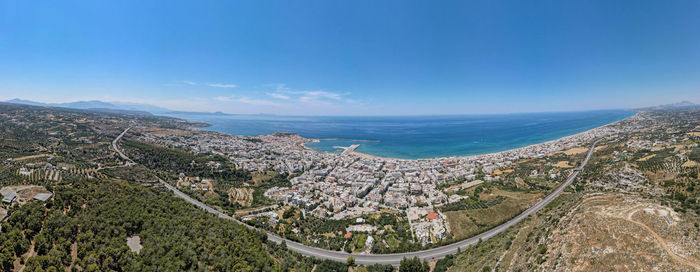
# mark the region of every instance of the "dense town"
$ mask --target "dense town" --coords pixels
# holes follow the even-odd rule
[[[580,148],[594,139],[618,137],[619,133],[636,129],[633,125],[645,117],[637,115],[628,119],[624,125],[608,125],[578,134],[552,141],[512,150],[490,154],[462,157],[410,160],[376,157],[352,152],[350,146],[346,151],[333,153],[313,151],[303,145],[311,140],[295,134],[285,133],[255,136],[237,136],[205,131],[188,136],[159,136],[147,133],[140,136],[140,140],[170,147],[186,149],[196,153],[212,153],[227,157],[239,167],[252,172],[266,171],[285,172],[293,176],[289,187],[273,187],[264,192],[264,196],[273,199],[279,204],[297,207],[304,213],[320,218],[328,218],[336,220],[351,219],[385,210],[394,210],[405,214],[416,241],[424,245],[438,241],[446,237],[449,229],[445,216],[437,207],[450,203],[454,203],[470,196],[450,193],[491,181],[500,180],[501,169],[508,168],[518,161],[529,158],[539,158],[558,151]],[[375,231],[375,226],[353,225],[348,232],[355,231],[371,233]],[[201,183],[188,183],[194,190],[209,190],[206,180]],[[561,178],[561,172],[539,173],[534,170],[534,175],[546,175],[552,179]],[[273,220],[279,215],[267,211],[256,215],[269,217]],[[256,217],[253,213],[244,219]]]

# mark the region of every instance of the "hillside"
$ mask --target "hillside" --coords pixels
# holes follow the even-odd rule
[[[438,262],[439,271],[608,271],[700,271],[700,172],[697,162],[700,158],[700,136],[697,132],[700,111],[695,107],[685,107],[680,109],[643,111],[634,124],[619,123],[638,128],[616,139],[606,139],[596,151],[595,156],[571,189],[541,212],[508,231],[453,257]]]
[[[0,204],[0,214],[7,219],[0,224],[0,271],[55,271],[60,270],[89,271],[268,271],[289,269],[297,271],[310,271],[316,261],[298,256],[267,240],[265,234],[214,216],[185,202],[153,183],[156,173],[139,166],[130,167],[111,150],[110,143],[123,128],[135,122],[145,126],[168,127],[183,127],[187,124],[174,119],[132,115],[109,114],[8,104],[0,104],[0,155],[3,159],[0,169],[0,188],[3,196],[17,195]],[[48,198],[42,198],[41,193],[48,194]]]

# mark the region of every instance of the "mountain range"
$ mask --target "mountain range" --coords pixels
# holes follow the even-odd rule
[[[171,110],[153,105],[137,103],[123,102],[105,102],[96,100],[61,103],[45,103],[20,99],[13,99],[4,102],[11,103],[38,106],[61,107],[66,108],[88,110],[98,110],[121,111],[138,112],[154,114],[159,114],[171,112]]]
[[[675,103],[660,105],[656,106],[646,107],[635,109],[636,110],[659,110],[678,109],[685,108],[696,107],[700,106],[700,105],[693,103],[689,101],[683,101]]]
[[[233,115],[228,113],[216,112],[199,112],[177,111],[149,104],[125,102],[107,102],[96,100],[80,101],[61,103],[45,103],[28,100],[16,99],[3,101],[7,103],[21,104],[37,106],[59,107],[86,110],[95,110],[111,112],[123,112],[155,114],[188,114],[211,115]],[[631,110],[652,110],[673,109],[693,107],[698,107],[700,105],[687,101],[683,101],[675,103],[648,107],[636,108]],[[261,115],[268,115],[266,114],[258,114]]]

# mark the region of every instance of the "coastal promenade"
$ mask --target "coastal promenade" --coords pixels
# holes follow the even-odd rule
[[[531,207],[504,223],[484,232],[470,238],[446,245],[435,248],[413,252],[390,254],[354,254],[338,251],[333,251],[309,246],[282,238],[280,236],[267,232],[268,239],[277,243],[285,242],[288,249],[294,250],[302,255],[341,262],[345,262],[348,257],[353,257],[356,263],[361,265],[382,264],[398,265],[403,258],[410,258],[417,257],[422,260],[429,260],[442,258],[449,254],[455,254],[461,249],[465,249],[476,244],[481,240],[484,241],[502,232],[543,208],[561,194],[565,188],[572,183],[588,162],[594,150],[595,146],[600,140],[596,140],[591,146],[585,158],[579,167],[558,187],[543,199]],[[160,183],[182,199],[222,218],[228,219],[251,229],[255,229],[254,228],[195,199],[178,190],[178,189],[159,178]],[[113,141],[113,145],[116,151],[125,159],[131,161],[128,157],[123,154],[117,147],[117,143],[129,129],[127,129]]]

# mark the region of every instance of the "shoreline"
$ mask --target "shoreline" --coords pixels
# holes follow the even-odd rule
[[[376,140],[362,140],[352,139],[334,138],[320,138],[318,139],[310,139],[313,141],[341,141],[360,142],[368,142],[375,143],[379,143],[382,141]]]
[[[560,137],[560,138],[516,148],[493,152],[469,155],[459,155],[439,157],[409,159],[405,158],[398,158],[375,155],[356,151],[354,150],[345,154],[371,160],[375,159],[389,161],[412,161],[435,160],[472,160],[487,156],[494,156],[521,151],[527,149],[536,148],[537,146],[551,144],[570,138],[577,137],[621,122],[640,115],[640,111],[632,111],[634,114],[623,119],[586,130],[578,133]],[[334,138],[306,138],[294,133],[306,141],[296,145],[301,148],[301,149],[318,153],[327,153],[332,154],[335,152],[327,152],[315,150],[305,144],[316,142],[333,140],[357,142],[381,142],[376,140],[365,140]],[[242,137],[244,136],[234,134],[203,129],[203,127],[193,126],[192,129],[199,131],[204,131],[238,137]],[[275,133],[250,136],[245,137],[251,137],[269,135],[273,135]],[[180,119],[175,117],[170,117],[173,118]],[[188,120],[182,119],[189,122]]]
[[[309,147],[308,148],[305,144],[307,143],[301,143],[299,144],[298,145],[298,146],[305,150],[314,151],[315,151],[315,150]]]
[[[406,159],[404,158],[395,158],[369,154],[356,151],[348,152],[348,155],[356,156],[365,159],[375,159],[397,161],[408,161],[431,160],[438,160],[453,159],[457,160],[464,159],[474,159],[483,156],[489,156],[498,155],[511,152],[515,152],[530,148],[534,148],[540,145],[551,144],[568,138],[580,136],[608,126],[614,125],[618,123],[629,119],[639,115],[640,112],[635,112],[635,114],[620,120],[593,128],[574,134],[547,141],[529,145],[517,148],[494,152],[462,156],[437,157],[429,158]],[[305,149],[310,149],[316,152],[323,153],[302,144]]]

